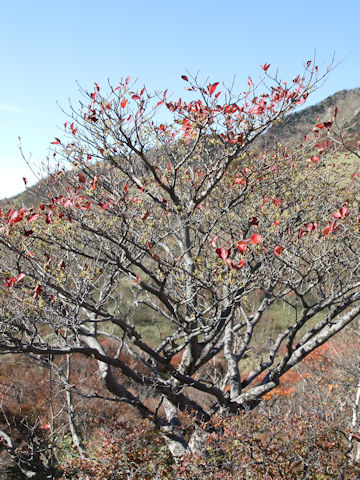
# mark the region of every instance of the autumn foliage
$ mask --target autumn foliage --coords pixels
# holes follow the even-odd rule
[[[334,159],[343,142],[336,109],[295,148],[275,144],[272,150],[260,151],[257,141],[270,126],[304,103],[323,77],[314,63],[306,62],[302,73],[289,82],[282,82],[264,63],[258,83],[248,77],[245,90],[237,94],[219,82],[201,83],[198,77],[182,76],[186,90],[184,98],[174,99],[167,91],[151,93],[127,79],[105,92],[96,82],[92,91],[85,91],[78,110],[72,109],[62,138],[53,139],[53,163],[44,181],[46,194],[31,206],[11,206],[0,213],[1,293],[0,351],[5,354],[21,354],[48,361],[62,383],[72,439],[82,455],[81,428],[75,421],[74,396],[127,404],[158,432],[152,448],[164,441],[173,457],[179,460],[190,454],[204,456],[207,439],[217,437],[225,426],[216,420],[231,415],[237,418],[263,403],[270,405],[278,397],[290,397],[303,376],[295,369],[353,321],[360,312],[360,282],[358,262],[360,217],[358,192],[359,178]],[[88,369],[93,367],[102,383],[102,390],[71,372],[80,357]],[[260,475],[275,475],[269,463]],[[189,417],[196,428],[188,431]]]

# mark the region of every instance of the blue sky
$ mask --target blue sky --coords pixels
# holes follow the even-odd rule
[[[45,159],[53,136],[61,136],[61,127],[66,119],[57,102],[66,110],[70,99],[75,104],[80,97],[76,81],[85,88],[91,89],[95,81],[104,86],[109,78],[114,85],[122,77],[137,78],[151,90],[168,88],[177,97],[183,95],[184,83],[180,77],[187,69],[213,81],[224,81],[230,83],[235,73],[240,90],[245,89],[248,76],[255,78],[260,72],[259,65],[266,63],[279,68],[281,78],[291,80],[296,73],[301,72],[302,63],[312,58],[316,48],[319,65],[330,63],[334,51],[337,60],[345,59],[330,75],[325,85],[309,99],[309,104],[315,103],[336,91],[360,86],[360,45],[359,36],[360,0],[326,0],[290,2],[283,0],[232,0],[228,1],[198,0],[169,1],[75,0],[69,1],[17,0],[1,4],[0,53],[1,64],[0,87],[0,198],[18,193],[23,189],[22,176],[33,178],[18,151],[18,136],[22,138],[23,151],[35,166]]]

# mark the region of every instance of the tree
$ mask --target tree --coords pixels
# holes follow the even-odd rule
[[[249,76],[247,91],[237,96],[218,82],[201,85],[197,77],[182,77],[195,100],[171,100],[167,92],[151,94],[126,80],[103,94],[96,83],[93,92],[82,91],[85,100],[71,110],[71,120],[64,124],[70,140],[54,139],[56,165],[47,178],[49,194],[35,208],[13,207],[1,215],[1,271],[3,278],[1,301],[0,347],[2,354],[19,353],[55,357],[78,354],[97,361],[99,374],[111,397],[131,405],[144,418],[149,418],[161,431],[175,457],[201,448],[200,427],[205,424],[207,434],[216,428],[211,422],[214,412],[234,413],[255,408],[266,394],[278,386],[283,375],[347,325],[360,313],[358,180],[334,159],[338,144],[330,141],[329,133],[336,123],[336,111],[295,149],[276,144],[271,151],[256,152],[256,139],[300,104],[320,83],[318,68],[308,61],[302,74],[288,84],[271,75],[267,64],[257,87]],[[196,427],[189,441],[183,434],[179,412],[190,415]],[[144,321],[160,330],[157,340],[141,334]],[[166,111],[159,123],[156,119],[162,108]],[[256,92],[263,85],[265,93]]]

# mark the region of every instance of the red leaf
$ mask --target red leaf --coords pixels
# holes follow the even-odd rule
[[[334,213],[333,216],[334,218],[339,219],[343,219],[349,216],[350,212],[346,207],[341,207],[339,212]]]
[[[130,77],[128,76],[125,81],[125,82],[127,86],[130,81]]]
[[[128,182],[125,184],[124,191],[126,193],[129,187],[129,183]]]
[[[48,423],[45,424],[39,427],[40,429],[45,430],[49,430],[51,427],[52,426]]]
[[[39,297],[42,291],[43,290],[41,285],[38,284],[34,289],[33,292],[33,298],[36,299]]]
[[[336,220],[332,220],[334,221],[329,221],[328,224],[327,228],[324,230],[323,235],[324,236],[326,236],[328,234],[330,235],[338,229],[341,226],[337,224]]]
[[[18,211],[14,209],[10,209],[6,214],[6,216],[9,220],[10,222],[11,220],[11,219],[17,216],[18,212]]]
[[[58,144],[61,144],[61,142],[59,138],[55,137],[55,141],[50,143],[56,145]]]
[[[260,65],[261,68],[266,72],[270,66],[270,64],[263,64],[265,65]]]
[[[23,220],[24,216],[24,214],[21,214],[19,211],[19,215],[18,215],[15,217],[11,219],[11,223],[17,223]]]
[[[23,181],[26,187],[27,183],[27,178],[25,177],[23,177]]]
[[[125,109],[124,108],[126,107],[127,101],[128,100],[124,99],[121,101],[121,108]]]
[[[101,208],[105,210],[109,209],[110,205],[109,203],[99,202],[99,204],[98,204]]]
[[[338,112],[338,108],[336,105],[334,109],[334,115],[333,113],[334,116],[334,120],[336,117]]]
[[[25,212],[24,208],[22,208],[22,209],[18,211],[16,210],[10,210],[11,214],[9,217],[10,224],[11,223],[17,223],[23,220]]]
[[[9,288],[16,283],[16,278],[14,277],[7,277],[4,279],[4,283],[3,286]]]
[[[250,240],[242,240],[237,243],[237,247],[240,251],[243,255],[244,254],[247,248],[247,246]]]
[[[262,243],[263,239],[263,237],[259,234],[253,234],[251,238],[251,244],[256,245],[260,243]]]
[[[279,246],[275,246],[273,249],[273,253],[277,256],[278,256],[283,252],[284,248],[285,247]]]
[[[79,182],[81,183],[85,183],[86,181],[86,180],[83,174],[79,173],[78,176]]]
[[[310,162],[317,164],[320,158],[319,156],[312,156],[310,160],[312,161]]]
[[[30,223],[31,223],[41,216],[39,213],[35,213],[33,214],[27,219],[29,224]]]
[[[300,239],[304,236],[307,235],[308,231],[307,233],[303,228],[300,228],[298,231],[298,233],[297,238]]]
[[[211,245],[218,239],[218,235],[215,235],[210,241],[210,245]]]
[[[24,273],[20,273],[18,277],[16,278],[16,282],[18,282],[22,280],[25,276],[25,275]]]
[[[252,217],[251,220],[250,225],[252,225],[257,226],[258,224],[259,223],[257,218],[256,217]]]
[[[318,224],[315,222],[311,223],[309,223],[305,224],[305,228],[310,232],[315,232],[317,229]]]
[[[227,260],[226,263],[232,268],[236,270],[240,269],[239,268],[237,264],[236,266],[235,263],[231,260]]]
[[[211,85],[210,83],[208,86],[208,91],[210,96],[214,93],[216,89],[219,84],[219,82],[217,82]]]
[[[186,75],[182,75],[181,78],[186,81],[189,81],[187,76]]]
[[[216,252],[221,259],[225,261],[230,257],[231,251],[230,249],[221,248],[217,248],[216,251]]]
[[[94,175],[96,176],[92,179],[91,186],[92,189],[96,189],[96,186],[99,178],[98,175]]]

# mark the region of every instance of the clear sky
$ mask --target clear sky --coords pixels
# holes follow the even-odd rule
[[[292,80],[294,74],[301,71],[302,63],[312,58],[316,48],[319,65],[329,63],[334,52],[338,60],[345,59],[330,75],[325,85],[309,99],[309,104],[317,102],[337,91],[360,86],[360,41],[359,36],[360,0],[302,0],[297,2],[286,0],[184,0],[180,1],[146,0],[62,0],[16,0],[1,3],[0,43],[1,73],[0,78],[0,198],[18,193],[23,187],[22,176],[33,178],[18,151],[18,137],[22,138],[22,146],[27,158],[36,164],[45,159],[53,136],[61,136],[61,127],[66,119],[57,103],[66,110],[70,99],[75,105],[79,96],[76,80],[85,88],[92,89],[94,81],[104,86],[108,78],[115,84],[122,77],[137,78],[151,90],[168,88],[177,97],[183,95],[184,83],[179,77],[187,71],[197,72],[213,81],[224,81],[230,83],[235,73],[241,89],[245,89],[248,76],[255,78],[260,72],[259,65],[266,63],[278,68],[282,79]]]

